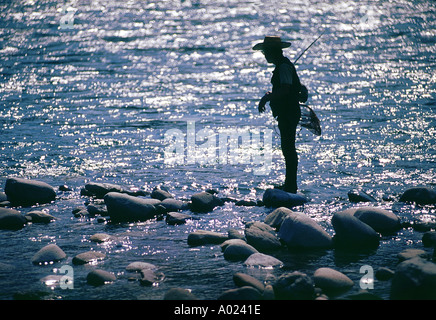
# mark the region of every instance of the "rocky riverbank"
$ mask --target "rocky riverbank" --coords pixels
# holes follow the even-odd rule
[[[93,217],[102,223],[134,223],[164,219],[169,228],[195,220],[230,202],[237,206],[270,208],[270,212],[260,221],[246,221],[243,229],[229,229],[227,233],[199,229],[188,234],[185,240],[189,246],[201,250],[206,246],[220,246],[223,259],[233,263],[239,263],[249,268],[264,268],[268,269],[283,268],[285,264],[280,259],[280,253],[285,250],[307,252],[330,250],[344,252],[359,252],[363,250],[376,250],[383,244],[381,240],[391,237],[404,228],[411,228],[422,235],[422,247],[433,248],[436,244],[436,225],[426,222],[404,221],[394,212],[378,207],[376,199],[359,190],[352,190],[348,195],[349,201],[355,203],[354,207],[332,213],[330,221],[332,233],[312,218],[302,212],[294,211],[310,201],[302,194],[290,194],[277,189],[266,189],[262,198],[250,201],[219,196],[217,190],[207,190],[188,195],[182,199],[175,198],[167,188],[157,186],[152,192],[126,190],[120,186],[106,183],[88,183],[81,189],[80,196],[86,199],[86,207],[70,208],[74,218]],[[217,298],[226,300],[235,299],[379,299],[368,290],[349,294],[350,289],[361,285],[352,281],[345,271],[321,265],[312,275],[296,270],[287,272],[267,283],[245,273],[235,273],[233,277],[235,288],[221,293]],[[67,186],[61,186],[57,189],[41,181],[11,178],[6,181],[4,192],[0,193],[0,230],[20,230],[30,223],[50,223],[56,220],[56,216],[40,210],[39,205],[58,201],[59,194],[71,191]],[[393,299],[436,299],[436,258],[421,248],[404,248],[398,255],[398,264],[396,268],[384,267],[374,270],[374,277],[380,281],[390,282],[389,297]],[[107,258],[104,253],[96,251],[85,251],[72,258],[73,265],[97,265],[88,272],[86,284],[95,287],[118,281],[115,273],[98,268],[98,262]],[[142,286],[152,286],[164,281],[165,276],[157,266],[141,261],[124,266]],[[436,202],[436,191],[426,187],[406,189],[397,199],[389,199],[421,206],[434,206]],[[55,244],[50,244],[40,248],[30,260],[34,267],[64,261],[67,257],[62,248]],[[183,288],[172,288],[161,298],[166,299],[198,299],[193,293]],[[91,241],[102,243],[115,239],[111,234],[100,233],[92,236]],[[22,214],[21,209],[31,207],[32,211]],[[62,277],[53,280],[61,284]],[[367,286],[372,284],[369,276]]]

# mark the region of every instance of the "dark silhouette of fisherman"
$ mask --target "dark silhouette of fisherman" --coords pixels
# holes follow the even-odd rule
[[[273,63],[275,66],[271,80],[272,86],[272,91],[265,94],[261,99],[259,103],[258,109],[260,113],[264,112],[266,103],[269,102],[273,115],[277,120],[281,139],[281,147],[285,161],[286,169],[286,178],[283,186],[275,187],[291,193],[297,193],[297,179],[298,157],[295,145],[296,135],[296,129],[301,116],[301,111],[299,102],[300,98],[301,84],[294,65],[290,60],[283,55],[282,49],[289,47],[291,43],[282,41],[280,37],[272,36],[267,36],[262,43],[256,44],[252,50],[261,50],[265,57],[268,63]]]

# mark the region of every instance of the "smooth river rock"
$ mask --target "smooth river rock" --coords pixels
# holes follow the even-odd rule
[[[9,200],[13,206],[31,206],[37,204],[44,204],[52,202],[56,199],[56,193],[54,188],[48,184],[44,182],[35,180],[31,180],[18,178],[10,178],[6,180],[5,188],[5,192]]]
[[[355,209],[349,209],[334,213],[331,222],[335,231],[333,239],[334,246],[351,249],[377,248],[380,242],[380,234],[378,233],[371,227],[354,216]]]
[[[274,207],[272,208],[284,207],[291,208],[302,205],[308,202],[307,198],[301,194],[297,194],[289,193],[279,189],[267,189],[263,195],[263,202],[266,207]]]
[[[233,275],[233,280],[236,286],[240,287],[249,286],[250,286],[256,289],[261,293],[263,293],[265,286],[262,282],[255,278],[247,274],[239,272],[238,272]]]
[[[372,207],[361,207],[354,212],[354,216],[363,222],[370,226],[377,232],[383,235],[386,235],[394,233],[401,229],[401,222],[397,215],[390,211],[384,209]]]
[[[221,199],[216,196],[215,195],[208,192],[200,192],[191,196],[191,202],[190,209],[194,212],[202,213],[206,213],[212,211],[215,207],[222,206],[224,203]]]
[[[278,235],[281,241],[282,241],[290,248],[314,249],[323,248],[328,248],[332,246],[332,237],[314,220],[303,213],[296,212],[283,208],[282,210],[284,211],[288,210],[287,215],[284,219]]]
[[[347,291],[352,288],[354,284],[352,280],[347,276],[341,272],[338,271],[331,268],[323,267],[322,268],[318,268],[315,272],[313,276],[313,280],[316,287],[320,288],[329,295],[332,294],[336,294],[343,293]]]
[[[172,288],[168,290],[165,294],[163,298],[163,300],[197,300],[197,297],[188,289],[181,288],[175,287],[177,288]]]
[[[172,211],[174,212],[184,210],[190,209],[189,208],[188,204],[181,200],[179,200],[172,198],[166,198],[162,200],[160,204],[165,208],[167,212],[171,212]]]
[[[53,216],[45,212],[41,211],[31,211],[24,216],[28,222],[35,223],[49,223],[57,219]]]
[[[279,231],[284,219],[286,218],[288,214],[292,212],[291,210],[285,207],[279,207],[266,216],[264,220],[264,222]]]
[[[156,207],[148,201],[154,199],[146,199],[133,196],[125,194],[114,192],[108,192],[104,197],[104,201],[107,207],[108,213],[112,222],[127,222],[144,221],[155,218],[157,211]]]
[[[355,202],[353,203],[362,202],[374,202],[378,201],[376,199],[365,192],[361,190],[355,189],[348,191],[348,197],[350,202]]]
[[[262,296],[260,292],[256,289],[250,286],[246,286],[234,289],[230,289],[226,291],[219,296],[217,300],[247,300],[251,301],[256,300],[261,300]]]
[[[27,222],[27,220],[23,214],[16,210],[7,208],[0,208],[0,229],[9,230],[18,230],[23,228]]]
[[[37,265],[41,265],[48,264],[60,261],[66,258],[67,256],[63,250],[58,246],[55,244],[50,244],[45,246],[41,249],[33,256],[31,260],[33,264]]]
[[[226,241],[232,242],[230,244],[225,246],[224,253],[223,252],[225,260],[234,261],[244,261],[250,256],[254,253],[258,253],[258,250],[257,250],[252,246],[239,239],[234,239]]]
[[[198,246],[208,244],[220,244],[227,240],[228,240],[228,236],[223,234],[211,231],[203,230],[198,230],[193,232],[188,235],[188,244],[191,246]]]
[[[89,272],[86,279],[87,279],[87,283],[94,286],[100,286],[109,283],[113,282],[116,280],[116,276],[112,273],[101,269],[96,269]]]
[[[254,253],[248,257],[245,261],[244,264],[247,266],[251,267],[268,268],[279,267],[283,266],[283,262],[276,258],[272,256],[266,254],[260,253]]]
[[[99,261],[104,259],[106,256],[104,253],[95,251],[88,251],[79,254],[74,257],[73,256],[72,262],[74,265],[93,264]]]
[[[96,233],[91,236],[90,236],[89,240],[93,242],[100,243],[108,242],[109,241],[116,240],[116,237],[110,235],[105,233]]]
[[[142,270],[147,270],[145,269],[152,270],[156,270],[157,268],[158,267],[153,264],[141,261],[135,261],[126,266],[126,271],[133,272],[139,272]]]
[[[414,187],[406,190],[400,197],[399,201],[402,202],[409,202],[416,203],[422,205],[436,204],[436,190],[433,189],[428,187]]]
[[[390,298],[393,300],[436,300],[436,264],[418,257],[414,258],[405,260],[398,265],[393,276],[391,284]]]
[[[247,223],[244,233],[247,243],[251,245],[259,251],[263,252],[267,252],[276,250],[281,248],[281,244],[278,238],[274,229],[268,225],[264,223],[260,222]]]
[[[190,215],[177,212],[168,212],[166,216],[166,223],[170,225],[180,225],[186,223],[186,221],[191,219],[194,218]]]
[[[408,248],[398,253],[397,256],[400,262],[410,259],[418,257],[425,259],[429,258],[429,254],[425,251],[421,249]]]
[[[120,193],[124,192],[123,188],[121,186],[113,184],[107,183],[100,183],[90,182],[92,183],[87,183],[83,189],[81,190],[81,194],[87,196],[91,196],[99,199],[103,199],[105,195],[109,193],[110,192],[116,192]]]
[[[294,272],[281,275],[275,282],[273,285],[275,296],[277,300],[310,300],[314,299],[315,291],[314,289],[315,287],[314,283],[311,277],[304,273],[298,271],[294,271]]]
[[[157,188],[154,188],[150,196],[152,196],[150,197],[162,201],[166,199],[173,198],[173,195],[169,192],[163,188],[155,187]]]

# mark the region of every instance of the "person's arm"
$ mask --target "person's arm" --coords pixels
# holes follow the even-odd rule
[[[279,71],[280,73],[280,80],[281,84],[280,89],[273,92],[267,92],[261,99],[259,103],[258,109],[260,113],[264,112],[266,103],[273,100],[279,100],[288,99],[291,93],[292,79],[292,70],[289,65],[282,64]]]
[[[286,84],[281,84],[280,89],[274,92],[275,93],[269,92],[267,92],[261,99],[259,103],[258,109],[260,113],[264,112],[266,103],[271,101],[274,100],[280,100],[287,99],[291,93],[291,84],[290,84],[284,83]]]

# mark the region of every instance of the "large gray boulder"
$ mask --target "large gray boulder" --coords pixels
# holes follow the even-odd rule
[[[390,298],[394,300],[436,300],[436,264],[418,257],[405,260],[398,265],[391,283]]]
[[[354,216],[363,222],[370,226],[377,232],[383,235],[391,234],[397,232],[402,227],[401,222],[397,215],[390,211],[384,209],[372,207],[361,207],[354,212]]]
[[[380,240],[380,234],[378,233],[371,227],[354,216],[355,209],[349,209],[334,213],[331,222],[335,231],[333,239],[335,246],[344,248],[353,249],[376,248],[378,247]]]
[[[10,178],[6,180],[5,188],[5,192],[10,202],[13,206],[31,206],[37,204],[43,204],[53,202],[56,198],[56,193],[54,188],[48,184],[41,181],[17,178]]]
[[[289,193],[279,189],[267,189],[264,193],[263,198],[263,202],[266,207],[274,207],[272,208],[284,207],[291,208],[302,205],[308,202],[307,198],[301,194],[297,194]]]
[[[126,222],[145,221],[153,218],[157,215],[157,210],[155,206],[148,201],[153,199],[146,199],[133,196],[116,192],[108,192],[104,197],[104,201],[107,207],[108,213],[112,222]]]
[[[414,187],[406,190],[400,197],[399,201],[404,202],[411,202],[416,203],[421,205],[436,204],[436,190],[433,189],[428,187]]]
[[[18,230],[22,228],[23,228],[27,221],[24,215],[22,215],[19,211],[11,209],[5,208],[0,208],[0,229],[9,230]]]
[[[288,210],[287,215],[282,224],[278,235],[281,241],[282,241],[290,248],[316,249],[321,248],[328,248],[332,246],[332,237],[314,220],[302,213],[292,211],[288,209],[282,209],[283,211]]]

